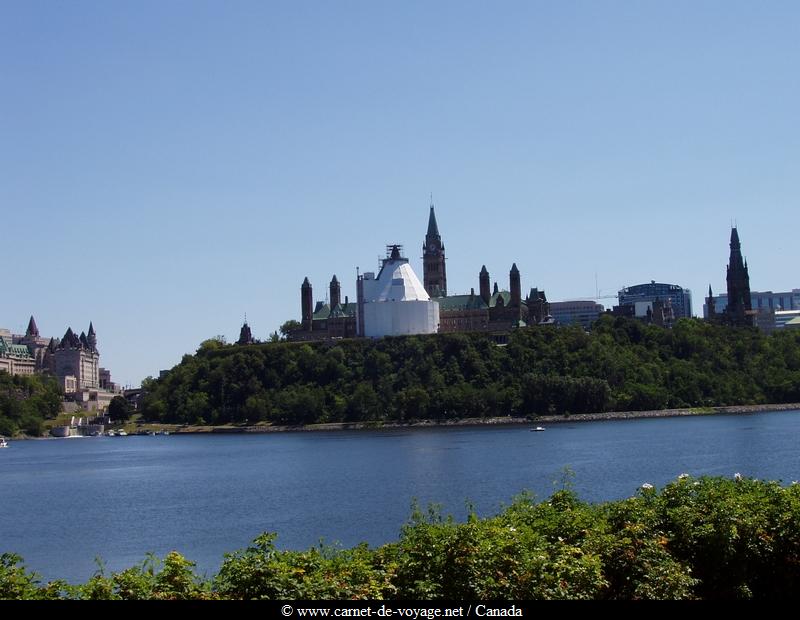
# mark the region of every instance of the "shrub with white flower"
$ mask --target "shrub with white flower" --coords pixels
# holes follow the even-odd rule
[[[649,483],[645,483],[641,485],[642,490],[648,491],[653,489],[655,487],[651,484]]]
[[[743,478],[742,475],[738,472],[737,471],[734,475],[734,480],[738,482],[739,480],[740,482]]]
[[[680,480],[688,479],[689,478],[689,474],[687,473],[683,473],[679,475],[678,478]]]

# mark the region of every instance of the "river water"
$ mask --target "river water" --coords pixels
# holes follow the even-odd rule
[[[396,539],[415,498],[422,507],[433,501],[462,521],[468,501],[481,515],[492,515],[524,489],[544,498],[569,480],[582,499],[597,502],[631,496],[643,482],[661,485],[681,474],[731,476],[736,474],[788,482],[800,478],[800,411],[755,414],[552,424],[543,432],[531,432],[527,426],[447,428],[242,435],[146,436],[19,441],[0,451],[0,552],[12,551],[23,556],[27,567],[50,579],[85,581],[96,571],[95,557],[101,557],[108,570],[119,570],[140,562],[148,551],[162,556],[174,548],[197,563],[200,573],[214,574],[226,553],[244,547],[262,531],[276,531],[280,548],[303,549],[321,541],[351,546],[363,540],[374,546]]]

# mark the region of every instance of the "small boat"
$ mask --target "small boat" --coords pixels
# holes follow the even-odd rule
[[[9,447],[9,444],[5,437],[0,436],[0,448],[5,448]]]
[[[532,432],[542,432],[546,430],[544,427],[538,426],[529,430]]]
[[[123,430],[121,430],[117,432],[117,436],[118,436],[122,437],[127,436],[127,432]]]

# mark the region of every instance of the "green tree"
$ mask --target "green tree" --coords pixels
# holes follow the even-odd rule
[[[283,340],[286,340],[291,332],[301,328],[301,323],[295,320],[287,320],[279,327],[279,331],[281,335]]]
[[[108,406],[107,413],[112,420],[127,421],[130,417],[132,412],[132,408],[129,402],[122,395],[116,395],[111,401]]]

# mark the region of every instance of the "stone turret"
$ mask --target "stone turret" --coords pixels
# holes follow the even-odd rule
[[[341,295],[341,287],[336,275],[334,274],[329,286],[330,300],[330,308],[333,309],[340,305]]]
[[[480,296],[487,305],[489,304],[491,298],[490,283],[490,278],[489,273],[484,265],[483,265],[479,275],[479,288]]]
[[[514,263],[510,271],[510,298],[509,307],[517,308],[521,306],[521,292],[520,273],[515,263]]]
[[[312,331],[313,304],[313,293],[311,284],[306,276],[301,286],[301,305],[302,329],[305,331]]]

